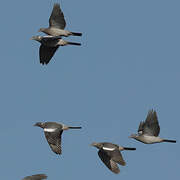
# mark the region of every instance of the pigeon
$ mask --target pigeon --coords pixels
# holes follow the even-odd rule
[[[66,30],[64,30],[64,29],[66,25],[66,21],[65,21],[63,12],[61,11],[60,4],[56,3],[55,3],[50,17],[49,20],[49,27],[47,28],[41,28],[40,27],[39,32],[44,32],[46,34],[54,36],[63,36],[67,37],[71,35],[76,36],[82,36],[82,33],[71,32]]]
[[[40,180],[47,179],[47,176],[44,174],[35,174],[37,175],[27,176],[22,179],[23,180]]]
[[[43,128],[45,136],[50,147],[53,152],[60,155],[61,153],[62,155],[61,144],[61,136],[63,132],[63,130],[74,129],[81,129],[81,127],[76,127],[66,126],[66,125],[54,122],[37,122],[37,123],[33,125],[36,126]]]
[[[30,39],[33,40],[35,40],[41,43],[39,50],[40,63],[44,65],[44,64],[48,64],[51,59],[55,53],[56,51],[59,47],[59,46],[74,45],[80,46],[81,44],[79,43],[69,42],[62,39],[61,36],[54,36],[56,37],[50,36],[34,36]]]
[[[176,140],[171,140],[163,139],[158,136],[160,132],[160,128],[158,120],[156,111],[152,110],[149,110],[148,114],[145,121],[141,121],[139,125],[138,132],[138,134],[133,134],[129,137],[135,139],[137,139],[136,140],[146,144],[151,144],[165,142],[176,143]]]
[[[98,154],[103,163],[114,173],[117,174],[121,171],[120,170],[117,164],[117,163],[125,167],[126,163],[124,160],[120,151],[127,150],[136,150],[136,148],[132,148],[119,146],[118,145],[106,142],[101,142],[103,143],[92,143],[91,146],[93,146],[99,149]]]

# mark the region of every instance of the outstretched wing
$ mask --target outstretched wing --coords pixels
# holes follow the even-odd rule
[[[159,125],[157,116],[156,111],[152,110],[151,109],[148,113],[148,114],[145,121],[142,126],[143,128],[143,134],[147,134],[153,136],[158,136],[160,132],[160,127]]]
[[[40,180],[45,179],[48,177],[44,174],[35,174],[37,175],[27,176],[21,180]]]
[[[54,131],[56,132],[44,132],[44,133],[49,145],[54,153],[59,154],[63,153],[62,152],[61,147],[61,136],[63,131],[58,132]]]
[[[120,170],[117,164],[115,164],[117,163],[113,161],[110,157],[111,156],[106,155],[108,154],[102,150],[100,150],[99,149],[98,154],[103,163],[113,172],[117,174],[121,171]]]
[[[53,47],[49,47],[42,44],[41,45],[39,51],[40,63],[44,65],[44,64],[48,64],[51,59],[55,53],[59,46]]]
[[[60,29],[64,29],[66,25],[65,18],[64,20],[64,15],[60,8],[60,5],[57,3],[55,3],[50,17],[49,20],[49,26],[52,27],[58,28]]]

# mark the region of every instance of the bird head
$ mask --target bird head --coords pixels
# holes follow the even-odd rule
[[[131,138],[135,139],[135,138],[139,136],[136,134],[132,134],[128,137]]]
[[[31,40],[35,40],[40,42],[42,38],[41,36],[33,36],[32,35]]]
[[[47,28],[41,28],[37,31],[40,32],[45,32],[45,29]]]
[[[91,145],[92,146],[97,147],[95,148],[101,149],[102,148],[102,144],[100,143],[93,142]]]
[[[34,126],[38,126],[39,127],[44,128],[44,123],[42,122],[38,122],[34,124]]]

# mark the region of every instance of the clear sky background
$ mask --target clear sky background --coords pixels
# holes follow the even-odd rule
[[[157,179],[167,180],[172,179],[178,179],[180,175],[179,169],[180,163],[180,147],[179,143],[180,135],[180,25],[180,0],[174,0],[135,0],[116,0],[111,1],[95,0],[63,0],[59,1],[41,0],[26,1],[22,0],[11,1],[1,0],[0,4],[1,38],[0,69],[0,137],[1,141],[0,156],[0,178],[5,180],[16,179],[21,179],[25,176],[40,173],[48,174],[48,180],[97,179],[110,180],[121,179],[125,180],[134,179],[144,179],[148,180]],[[82,43],[82,47],[69,46],[59,48],[52,60],[47,66],[42,66],[39,62],[39,43],[31,40],[31,36],[38,35],[38,28],[48,26],[48,21],[54,2],[60,2],[67,22],[66,29],[76,32],[83,32],[83,37],[69,37],[65,39]],[[140,121],[145,120],[147,113],[153,107],[157,112],[161,129],[160,136],[167,139],[177,139],[177,144],[164,143],[151,145],[145,145],[127,137],[132,133],[136,133]],[[136,151],[127,151],[121,152],[127,164],[125,167],[120,166],[121,173],[116,175],[109,171],[100,160],[97,154],[97,149],[89,146],[93,141],[100,142],[112,142],[123,146],[136,147]],[[45,139],[42,129],[33,126],[33,124],[40,121],[55,121],[74,126],[82,126],[83,130],[71,130],[63,132],[62,141],[63,154],[59,156],[51,151]]]

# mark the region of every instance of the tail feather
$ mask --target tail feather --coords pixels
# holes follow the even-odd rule
[[[69,129],[81,129],[83,127],[69,127]]]
[[[73,36],[82,36],[82,33],[71,32]]]
[[[125,151],[126,150],[136,150],[136,148],[123,147]]]
[[[81,43],[69,42],[68,43],[68,44],[73,45],[81,46]]]
[[[176,143],[176,140],[171,140],[163,139],[163,143],[164,142]]]

